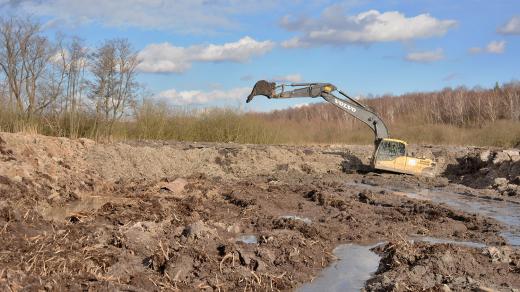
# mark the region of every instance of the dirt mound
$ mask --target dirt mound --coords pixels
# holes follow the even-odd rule
[[[383,256],[375,277],[368,281],[366,285],[366,291],[497,291],[515,291],[515,287],[520,286],[520,251],[505,247],[493,247],[477,249],[449,244],[442,244],[412,243],[404,241],[396,241],[374,249]]]
[[[331,252],[339,243],[352,242],[396,241],[411,234],[471,240],[498,246],[507,244],[500,235],[501,226],[494,220],[431,203],[406,198],[394,192],[369,190],[357,181],[379,184],[434,186],[442,181],[391,174],[345,172],[341,169],[347,154],[363,162],[371,155],[371,148],[362,146],[296,147],[222,144],[137,142],[133,143],[98,144],[91,141],[0,133],[0,290],[34,289],[59,290],[126,290],[145,291],[198,289],[203,290],[289,290],[311,280],[334,259]],[[510,278],[517,270],[510,270],[490,277],[484,284],[495,287],[504,281],[511,285],[517,285]],[[481,261],[484,269],[491,269],[496,263]],[[428,249],[417,249],[416,254],[428,255]],[[516,253],[509,256],[515,262]]]
[[[455,182],[460,183],[473,188],[486,188],[496,190],[500,195],[507,196],[520,196],[520,150],[516,149],[508,149],[506,150],[487,150],[467,154],[457,159],[457,163],[448,166],[446,170],[445,175]]]

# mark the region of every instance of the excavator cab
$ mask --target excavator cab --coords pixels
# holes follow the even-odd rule
[[[383,120],[370,108],[362,104],[357,100],[350,97],[345,93],[329,83],[306,83],[278,84],[264,80],[260,80],[255,85],[250,95],[247,97],[246,102],[251,102],[254,97],[260,95],[267,97],[269,99],[278,99],[307,97],[314,98],[321,97],[321,98],[366,124],[375,133],[375,151],[372,160],[372,167],[376,169],[415,175],[430,176],[435,176],[435,164],[432,160],[423,158],[416,158],[408,155],[406,149],[407,143],[401,140],[393,139],[389,138],[388,130]],[[335,92],[339,93],[343,97],[338,97]],[[295,88],[292,90],[287,90],[287,88]]]
[[[408,155],[407,149],[407,143],[404,141],[396,139],[385,138],[380,141],[375,151],[372,164],[375,169],[390,171],[394,172],[433,177],[435,174],[435,163],[430,159],[413,157]]]

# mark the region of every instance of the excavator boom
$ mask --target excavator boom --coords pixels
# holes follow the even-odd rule
[[[276,85],[276,83],[263,80],[256,83],[251,93],[247,98],[246,102],[250,102],[254,96],[261,95],[265,96],[270,99],[293,98],[309,97],[314,98],[321,97],[328,102],[358,119],[370,127],[374,133],[376,138],[375,142],[376,146],[383,139],[388,138],[388,129],[382,120],[377,114],[367,107],[363,105],[340,90],[330,83],[299,83]],[[334,90],[338,92],[345,98],[340,98],[334,94]],[[295,88],[292,90],[286,90],[286,88]]]
[[[320,97],[366,124],[374,132],[375,138],[375,149],[371,164],[374,168],[383,170],[417,175],[434,176],[434,171],[435,163],[429,159],[416,158],[408,156],[406,149],[406,142],[394,139],[389,139],[388,129],[382,119],[372,110],[346,94],[329,83],[298,83],[277,85],[276,83],[260,80],[255,85],[251,93],[247,98],[246,102],[250,103],[255,96],[262,95],[270,99],[300,98],[305,97],[315,98]],[[343,98],[338,97],[333,93],[337,91]],[[290,87],[293,90],[285,90]]]

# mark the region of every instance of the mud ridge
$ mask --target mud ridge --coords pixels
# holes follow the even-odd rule
[[[370,146],[291,146],[156,142],[141,142],[101,144],[85,139],[74,140],[33,135],[0,133],[0,290],[133,290],[137,291],[186,290],[230,291],[237,290],[294,290],[319,276],[322,270],[336,260],[332,250],[339,244],[389,242],[377,251],[382,257],[377,274],[365,285],[368,291],[450,288],[457,291],[489,287],[500,290],[519,288],[519,254],[501,235],[502,223],[476,213],[467,213],[447,206],[403,196],[399,191],[410,188],[467,191],[479,196],[505,196],[496,189],[469,185],[463,177],[474,173],[457,174],[448,165],[459,163],[457,159],[478,150],[427,148],[431,155],[448,152],[444,174],[434,180],[387,173],[374,173],[366,169],[372,150]],[[481,243],[487,246],[483,249],[442,244],[406,241],[410,235],[416,235]],[[431,276],[421,278],[419,271],[434,270]],[[508,162],[508,172],[516,164]],[[486,271],[486,277],[479,276],[479,271]]]

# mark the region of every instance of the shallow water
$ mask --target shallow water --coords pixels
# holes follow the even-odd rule
[[[501,234],[512,246],[520,246],[520,205],[509,202],[482,198],[437,190],[422,189],[418,191],[400,190],[358,183],[349,183],[351,185],[377,191],[385,190],[414,199],[426,200],[438,203],[443,203],[449,206],[466,212],[475,213],[493,218],[505,225],[507,229]],[[360,291],[376,270],[381,257],[369,250],[375,246],[366,246],[351,244],[345,244],[337,247],[333,253],[340,259],[322,271],[319,277],[299,288],[298,291]],[[467,241],[460,241],[415,235],[411,235],[409,240],[428,242],[434,244],[442,244],[446,243],[479,248],[487,247],[485,244]],[[285,216],[297,220],[302,218],[295,216]]]
[[[482,248],[486,247],[486,245],[482,243],[467,241],[459,241],[455,240],[438,238],[434,237],[415,235],[413,235],[409,237],[412,242],[425,242],[433,244],[449,244],[458,245],[476,248]]]
[[[237,242],[241,242],[247,244],[257,244],[258,242],[257,236],[255,235],[241,234],[243,235],[238,236],[236,240]]]
[[[373,274],[378,268],[380,257],[369,249],[378,245],[367,246],[352,244],[343,244],[334,249],[334,255],[339,258],[336,262],[322,271],[319,277],[299,288],[298,291],[302,292],[321,291],[359,291],[364,287],[365,283]]]
[[[436,190],[423,190],[418,193],[405,193],[405,194],[419,199],[430,200],[437,203],[444,203],[455,208],[466,212],[475,213],[493,218],[502,223],[506,226],[506,230],[500,234],[506,239],[509,244],[516,246],[520,246],[520,205],[505,201],[500,201],[453,193],[449,193]]]
[[[312,220],[308,218],[304,217],[302,217],[294,215],[284,215],[286,216],[282,216],[279,218],[288,219],[289,219],[301,221],[306,224],[311,224],[312,222]]]
[[[438,203],[443,203],[456,209],[493,218],[502,223],[506,226],[506,230],[500,234],[507,240],[510,245],[516,246],[520,246],[520,204],[505,201],[501,201],[455,193],[447,192],[440,190],[432,189],[434,190],[424,189],[416,191],[390,189],[364,184],[355,183],[350,185],[361,187],[374,190],[387,190],[397,194],[406,196],[413,199],[426,200]]]
[[[79,198],[81,199],[66,204],[62,206],[50,206],[47,204],[40,204],[37,208],[38,212],[42,215],[42,217],[48,220],[52,220],[60,222],[67,221],[69,216],[79,213],[84,212],[92,212],[97,210],[105,204],[109,202],[118,202],[123,199],[110,197],[100,196],[86,196]]]

